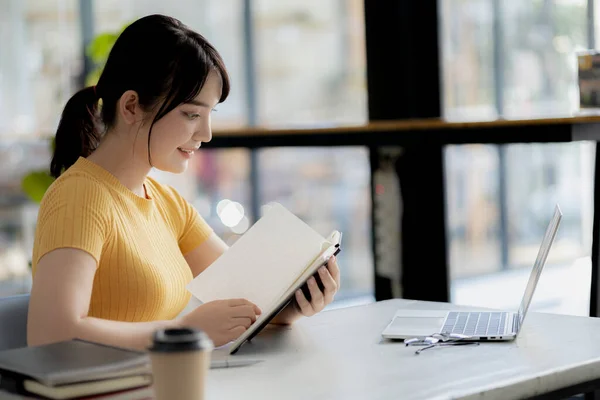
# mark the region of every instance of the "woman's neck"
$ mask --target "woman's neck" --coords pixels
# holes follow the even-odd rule
[[[137,195],[141,197],[146,197],[144,186],[144,182],[151,169],[147,161],[140,161],[144,155],[134,153],[134,144],[123,139],[123,137],[115,134],[106,134],[99,146],[87,159],[102,167],[116,177],[125,186]]]

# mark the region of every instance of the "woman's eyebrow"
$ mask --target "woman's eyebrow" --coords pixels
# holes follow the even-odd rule
[[[206,107],[207,108],[211,108],[208,104],[201,101],[198,101],[194,99],[190,100],[191,101],[186,102],[186,104],[190,104],[198,106]]]

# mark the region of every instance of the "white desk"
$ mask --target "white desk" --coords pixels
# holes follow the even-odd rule
[[[513,399],[529,397],[600,378],[600,319],[531,313],[526,318],[521,334],[515,342],[495,343],[430,349],[417,356],[414,352],[418,347],[405,347],[403,343],[383,341],[379,335],[398,308],[457,308],[444,303],[427,303],[403,300],[391,300],[370,305],[330,311],[299,321],[292,328],[269,329],[244,346],[234,357],[261,359],[265,362],[248,367],[209,371],[208,399],[316,399],[406,399]]]

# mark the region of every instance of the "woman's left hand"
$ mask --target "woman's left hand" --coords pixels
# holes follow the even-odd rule
[[[323,266],[317,271],[324,287],[322,291],[319,287],[315,278],[311,277],[307,282],[311,297],[309,302],[301,289],[297,290],[295,294],[296,304],[299,313],[307,317],[313,316],[323,310],[329,304],[333,301],[335,295],[339,289],[340,285],[340,272],[335,255],[328,260],[327,267]]]

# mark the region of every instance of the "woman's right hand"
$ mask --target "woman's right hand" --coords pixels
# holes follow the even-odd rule
[[[216,347],[221,346],[236,339],[248,329],[256,320],[261,313],[261,311],[257,306],[245,299],[229,299],[227,300],[218,300],[206,303],[199,306],[181,318],[180,325],[203,330],[211,339]]]

